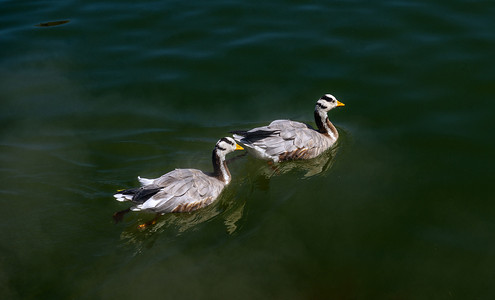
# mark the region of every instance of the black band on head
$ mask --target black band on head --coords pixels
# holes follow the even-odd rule
[[[327,109],[327,106],[324,105],[318,102],[317,103],[316,105],[322,109]]]
[[[329,101],[333,101],[334,99],[326,95],[325,95],[321,97],[321,99]]]
[[[233,146],[234,146],[234,143],[230,140],[224,137],[225,138],[221,138],[220,141],[223,141]]]

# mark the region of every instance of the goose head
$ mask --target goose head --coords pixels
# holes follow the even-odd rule
[[[316,111],[320,111],[326,113],[330,110],[336,107],[340,106],[344,106],[346,105],[339,101],[332,95],[330,94],[324,94],[317,102],[315,108]]]
[[[236,150],[243,150],[243,148],[237,144],[233,138],[229,137],[224,137],[217,142],[213,151],[212,158],[213,166],[214,170],[213,175],[214,176],[225,184],[229,183],[231,179],[231,176],[226,163],[225,158],[227,154]]]
[[[225,157],[227,154],[232,152],[236,150],[243,150],[243,148],[237,144],[233,138],[229,137],[225,137],[221,139],[216,143],[215,147],[215,151],[219,157]]]

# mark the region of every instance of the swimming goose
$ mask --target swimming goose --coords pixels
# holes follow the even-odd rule
[[[331,94],[324,94],[316,103],[314,114],[317,130],[306,124],[289,120],[276,120],[272,122],[267,126],[260,127],[245,131],[231,131],[235,140],[239,143],[245,146],[246,150],[258,158],[275,162],[279,162],[289,160],[310,159],[316,157],[332,146],[338,138],[338,132],[334,125],[330,122],[327,115],[328,111],[338,106],[345,106],[340,102]]]
[[[148,211],[157,213],[182,212],[190,212],[206,206],[212,203],[219,195],[224,188],[231,181],[231,176],[224,157],[231,152],[244,149],[230,137],[226,137],[219,140],[216,144],[212,153],[213,173],[207,173],[194,169],[176,169],[155,179],[150,179],[138,177],[142,186],[138,188],[129,189],[118,192],[113,196],[119,201],[130,201],[137,205],[131,208],[115,214],[114,217],[117,221],[121,219],[123,214],[129,211]]]

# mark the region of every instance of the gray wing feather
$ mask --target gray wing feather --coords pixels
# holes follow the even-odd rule
[[[294,128],[308,128],[308,125],[300,122],[288,120],[276,120],[272,122],[266,127],[273,128],[281,129]]]
[[[154,184],[161,186],[163,189],[137,208],[140,209],[145,209],[161,213],[176,211],[191,211],[209,204],[218,197],[225,184],[213,177],[207,175],[201,171],[193,169],[177,169],[162,176],[156,180]]]
[[[197,188],[198,192],[201,197],[205,197],[205,195],[207,195],[210,189],[210,187],[209,183],[206,179],[201,176],[199,176],[198,179]]]
[[[287,153],[294,153],[303,148],[312,153],[316,153],[320,151],[318,148],[326,148],[326,141],[323,141],[321,134],[316,131],[309,125],[299,122],[288,120],[275,120],[267,126],[260,127],[249,130],[248,133],[253,133],[258,131],[273,132],[273,133],[255,141],[244,140],[240,140],[241,142],[245,142],[245,145],[252,148],[260,149],[267,155],[271,157],[277,157],[282,154]]]
[[[265,141],[271,149],[267,149],[270,155],[277,155],[286,152],[290,152],[294,151],[299,148],[308,147],[308,141],[311,141],[314,137],[313,130],[309,129],[307,125],[302,123],[288,120],[276,120],[271,123],[268,127],[280,130],[280,132],[278,140]]]

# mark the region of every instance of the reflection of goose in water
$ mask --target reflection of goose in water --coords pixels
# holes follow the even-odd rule
[[[210,224],[213,222],[222,222],[225,227],[225,231],[230,235],[235,234],[241,224],[240,221],[244,213],[245,201],[241,201],[235,196],[235,192],[230,190],[223,193],[215,203],[202,209],[188,213],[183,213],[167,214],[158,216],[152,221],[153,226],[143,226],[135,227],[136,221],[131,221],[127,227],[123,230],[120,236],[121,240],[131,247],[135,248],[136,254],[147,248],[151,248],[157,239],[174,239],[178,236],[185,234],[199,228],[204,224]],[[136,215],[139,218],[138,223],[142,223],[145,221]]]
[[[262,164],[258,171],[259,175],[261,175],[268,178],[290,172],[296,172],[303,173],[303,178],[308,178],[317,175],[323,175],[326,171],[330,169],[335,161],[335,158],[339,148],[339,143],[335,143],[333,147],[317,157],[310,159],[306,160],[288,161],[283,163],[277,164]]]
[[[305,172],[304,177],[308,178],[317,175],[321,175],[326,171],[331,168],[335,160],[334,159],[338,151],[338,147],[332,147],[332,148],[315,158],[304,161],[291,161],[284,164],[277,165],[275,170],[277,175],[285,173],[291,171],[296,171]]]
[[[134,202],[135,206],[114,214],[115,221],[121,220],[124,214],[130,211],[148,211],[162,214],[172,212],[190,212],[207,206],[213,202],[220,194],[224,188],[231,181],[231,176],[225,161],[225,156],[231,152],[242,149],[242,147],[238,146],[232,138],[228,137],[219,140],[215,146],[212,155],[213,167],[214,171],[211,173],[205,173],[199,170],[193,169],[176,169],[156,179],[152,179],[138,178],[142,186],[138,188],[129,189],[118,192],[113,196],[120,201],[129,201]]]
[[[329,94],[324,94],[316,103],[314,114],[317,130],[306,124],[289,120],[276,120],[267,126],[260,127],[245,131],[232,131],[235,140],[239,143],[245,146],[246,150],[256,157],[265,160],[270,160],[276,163],[278,162],[292,160],[305,160],[314,158],[322,154],[334,144],[338,138],[338,132],[334,125],[328,119],[328,111],[336,107],[345,105]]]

